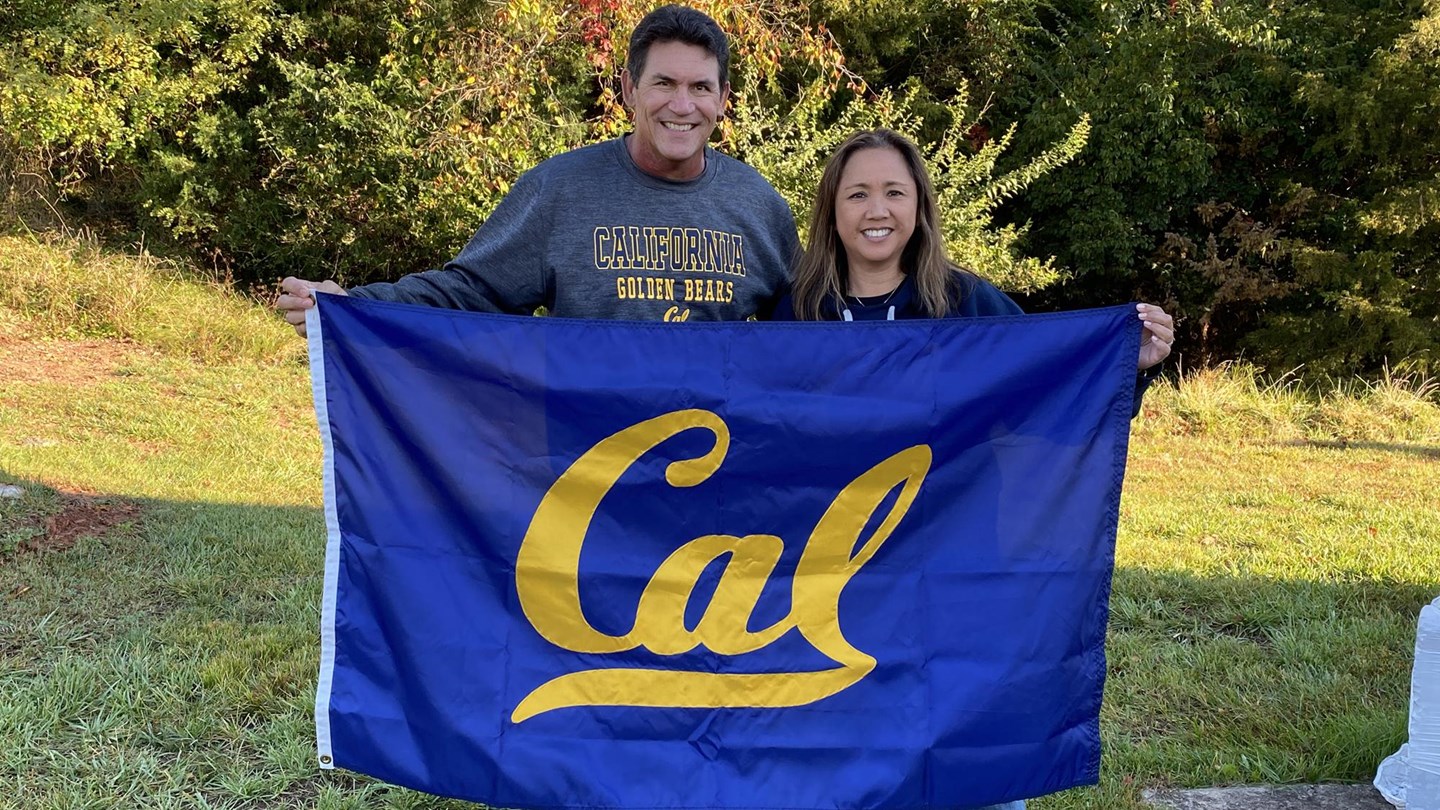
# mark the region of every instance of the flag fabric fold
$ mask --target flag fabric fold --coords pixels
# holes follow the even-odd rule
[[[1096,782],[1108,599],[1141,327],[1131,306],[1046,315],[864,324],[642,324],[486,315],[322,295],[309,317],[310,365],[325,454],[326,559],[316,723],[320,762],[429,792],[514,808],[885,810],[974,807]]]

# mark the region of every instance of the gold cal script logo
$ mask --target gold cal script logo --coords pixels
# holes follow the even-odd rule
[[[597,631],[584,617],[579,592],[579,559],[588,527],[600,503],[628,467],[664,440],[695,427],[712,432],[716,442],[704,456],[669,463],[664,477],[672,487],[693,487],[718,471],[731,441],[727,425],[712,412],[694,409],[668,413],[620,431],[596,444],[567,469],[544,495],[524,538],[517,560],[516,579],[521,609],[539,634],[554,645],[577,653],[608,654],[642,647],[658,655],[680,655],[702,645],[720,655],[740,655],[766,647],[794,627],[816,649],[840,666],[819,671],[740,674],[633,668],[603,668],[567,673],[539,685],[514,708],[512,722],[518,723],[546,711],[573,706],[720,707],[779,707],[804,705],[837,693],[860,681],[874,669],[876,659],[851,645],[841,631],[838,614],[841,591],[893,532],[914,501],[932,462],[928,445],[912,446],[882,461],[842,489],[815,526],[796,566],[789,615],[757,633],[747,629],[753,610],[784,549],[780,538],[773,535],[704,535],[679,546],[656,570],[639,598],[632,630],[618,637]],[[709,562],[729,554],[710,604],[693,630],[686,629],[683,616],[692,592]],[[900,493],[871,536],[859,543],[870,518],[898,485]]]

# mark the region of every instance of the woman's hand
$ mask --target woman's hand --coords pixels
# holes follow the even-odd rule
[[[1138,317],[1144,324],[1138,358],[1137,369],[1141,371],[1159,364],[1170,354],[1175,337],[1173,317],[1165,312],[1161,307],[1141,302],[1137,307]]]

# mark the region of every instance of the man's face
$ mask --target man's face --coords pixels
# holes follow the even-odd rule
[[[627,72],[621,77],[625,103],[633,110],[635,130],[627,143],[631,156],[644,172],[667,179],[684,180],[699,176],[704,171],[704,148],[724,108],[729,86],[720,82],[718,61],[710,52],[700,46],[671,41],[653,43],[649,49],[642,76],[634,77]]]

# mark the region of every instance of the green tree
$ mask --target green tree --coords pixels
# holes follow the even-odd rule
[[[739,107],[731,141],[735,152],[767,177],[789,202],[804,237],[813,207],[815,188],[825,162],[839,144],[857,130],[885,127],[904,133],[921,144],[937,194],[944,238],[951,257],[1007,290],[1037,292],[1060,278],[1050,258],[1025,257],[1017,248],[1025,227],[1013,224],[998,226],[992,221],[993,210],[1043,176],[1074,158],[1082,150],[1089,132],[1089,120],[1081,116],[1058,141],[1016,169],[1001,171],[996,164],[1014,139],[1014,128],[976,148],[970,135],[976,123],[966,116],[967,106],[964,90],[944,109],[948,117],[938,138],[927,140],[921,136],[926,111],[933,114],[933,106],[922,102],[923,90],[914,86],[899,94],[886,90],[872,96],[849,96],[837,101],[823,85],[801,93],[799,101],[787,109],[757,103]]]
[[[94,0],[74,6],[30,0],[10,42],[0,46],[0,120],[17,150],[48,158],[53,180],[66,195],[168,237],[243,279],[331,276],[352,284],[435,266],[456,252],[521,173],[551,154],[614,135],[629,127],[617,93],[628,33],[653,4],[647,0],[468,0],[307,2],[303,0]],[[772,171],[803,214],[823,152],[856,126],[893,121],[926,140],[947,196],[947,232],[959,255],[1020,287],[1037,288],[1054,275],[1048,262],[1014,256],[1021,227],[992,228],[988,215],[995,205],[1075,153],[1085,134],[1072,119],[1029,165],[1001,173],[994,166],[1014,133],[968,152],[963,93],[944,103],[914,91],[873,99],[824,27],[811,25],[804,2],[757,4],[734,0],[699,2],[732,35],[735,106],[721,126],[721,147]],[[821,141],[798,137],[825,130]]]
[[[1135,297],[1164,302],[1184,318],[1181,345],[1193,365],[1247,355],[1283,372],[1298,366],[1315,373],[1378,373],[1388,362],[1432,363],[1436,337],[1434,225],[1424,214],[1437,167],[1434,5],[1356,0],[1333,4],[1076,0],[1057,3],[1025,79],[995,113],[1022,122],[1017,152],[1023,156],[1050,141],[1079,110],[1093,116],[1091,144],[1073,164],[1038,180],[1002,217],[1034,222],[1025,247],[1038,255],[1055,255],[1071,276],[1045,296],[1049,306],[1072,305]]]
[[[1296,191],[1315,202],[1294,230],[1305,246],[1294,267],[1296,291],[1244,343],[1274,365],[1303,364],[1323,373],[1342,374],[1403,364],[1432,376],[1440,367],[1440,126],[1440,2],[1429,0],[1418,17],[1407,20],[1379,6],[1357,16],[1363,22],[1377,20],[1387,39],[1352,70],[1306,70],[1299,79],[1299,96],[1307,124],[1320,134],[1310,151],[1317,168]],[[1342,19],[1343,9],[1335,9],[1320,28],[1344,31],[1355,24],[1356,18]]]

